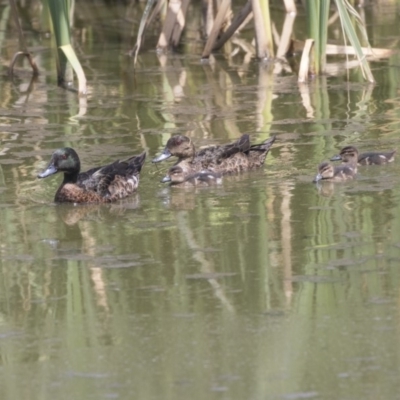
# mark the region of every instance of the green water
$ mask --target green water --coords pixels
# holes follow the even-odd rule
[[[246,65],[241,57],[213,59],[211,64],[200,63],[197,49],[187,52],[188,38],[180,54],[156,55],[150,42],[141,55],[136,75],[125,53],[129,47],[126,33],[117,30],[124,8],[113,6],[92,18],[78,8],[90,28],[76,36],[90,88],[86,104],[55,85],[54,64],[47,40],[30,37],[30,45],[42,46],[36,57],[44,74],[31,84],[29,74],[20,72],[13,82],[1,75],[0,138],[0,399],[306,399],[398,399],[400,299],[400,159],[384,167],[360,167],[356,181],[318,187],[311,183],[318,164],[351,143],[362,151],[399,149],[400,107],[400,55],[371,64],[378,85],[367,86],[357,72],[351,71],[349,84],[344,76],[322,77],[301,88],[293,74],[273,75],[273,67],[253,61]],[[226,178],[220,187],[183,190],[159,183],[171,161],[154,166],[149,160],[159,153],[172,133],[189,134],[198,146],[230,142],[247,132],[255,144],[275,134],[278,138],[261,170]],[[35,175],[45,167],[54,149],[68,145],[78,150],[84,170],[147,150],[148,160],[143,169],[138,193],[113,205],[55,205],[52,200],[62,176],[38,180]],[[370,36],[375,47],[390,47],[399,29],[393,8],[366,9]],[[6,30],[0,46],[4,60],[17,49],[12,31]]]

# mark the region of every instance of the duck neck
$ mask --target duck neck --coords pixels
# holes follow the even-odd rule
[[[178,158],[178,163],[183,163],[181,162],[192,164],[194,160],[194,155],[183,155]]]
[[[67,184],[68,183],[76,183],[78,178],[79,171],[75,171],[71,172],[64,172],[64,178],[62,184],[63,185]]]
[[[357,165],[357,161],[358,162],[357,158],[353,157],[349,159],[345,162],[348,164],[354,167],[358,166]]]
[[[184,160],[192,163],[195,157],[195,149],[193,144],[191,142],[189,145],[180,151],[178,155],[179,161],[183,161]]]

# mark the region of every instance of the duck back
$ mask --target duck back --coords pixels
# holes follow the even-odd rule
[[[265,161],[267,155],[270,149],[276,138],[276,136],[272,136],[272,137],[259,144],[251,146],[247,154],[248,154],[249,164],[249,169],[251,169],[259,167],[263,165]]]
[[[125,161],[117,161],[102,167],[93,168],[85,172],[79,174],[76,183],[67,183],[60,186],[55,196],[55,202],[93,203],[109,203],[128,196],[136,190],[139,184],[139,174],[145,160],[146,152],[139,155],[132,157]]]
[[[276,138],[275,136],[272,137],[260,144],[250,146],[250,139],[249,135],[245,134],[236,142],[230,145],[227,145],[217,150],[216,149],[213,155],[208,149],[204,149],[209,152],[198,166],[196,162],[196,165],[195,169],[207,169],[214,172],[223,174],[240,172],[253,169],[262,166],[269,151]]]
[[[380,165],[389,163],[394,161],[394,155],[395,157],[396,150],[389,152],[366,152],[359,155],[358,159],[358,163],[361,165]]]

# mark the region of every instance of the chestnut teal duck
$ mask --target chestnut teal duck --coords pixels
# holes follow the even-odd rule
[[[85,172],[80,172],[80,160],[75,150],[67,147],[59,149],[54,152],[46,169],[38,175],[38,178],[44,178],[62,171],[65,174],[63,180],[55,195],[54,202],[89,203],[109,203],[128,196],[137,189],[139,182],[139,175],[145,160],[146,156],[145,152],[137,156],[132,157],[125,161],[116,161],[113,163],[105,166],[93,168]]]
[[[175,135],[169,139],[162,153],[152,161],[155,163],[162,161],[172,156],[179,158],[177,162],[185,173],[189,175],[206,170],[211,172],[223,174],[250,170],[262,166],[269,150],[277,137],[273,136],[260,144],[250,145],[250,138],[248,134],[243,134],[238,140],[230,144],[213,146],[203,148],[196,152],[195,147],[191,139],[186,136],[180,135]]]

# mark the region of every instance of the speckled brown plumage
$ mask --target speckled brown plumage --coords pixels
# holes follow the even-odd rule
[[[381,165],[389,163],[394,161],[396,150],[388,152],[367,152],[359,154],[357,149],[353,146],[347,146],[341,149],[340,154],[331,158],[331,162],[332,161],[342,160],[344,162],[348,162],[354,160],[355,154],[358,165]]]
[[[158,162],[175,155],[178,159],[177,165],[179,165],[186,174],[191,174],[207,170],[211,172],[224,174],[250,170],[261,166],[264,162],[270,148],[275,140],[275,135],[260,144],[254,145],[250,145],[250,136],[244,133],[236,142],[225,145],[207,147],[196,152],[194,145],[190,138],[180,135],[174,136],[169,139],[165,148],[161,155],[152,160]]]
[[[139,175],[147,154],[143,153],[133,157],[125,161],[115,161],[114,163],[101,167],[94,168],[80,174],[80,161],[76,152],[71,148],[62,148],[54,152],[48,166],[45,171],[38,175],[39,178],[44,178],[58,172],[64,172],[64,178],[62,183],[58,189],[55,196],[55,202],[90,203],[109,203],[128,196],[137,189],[139,182]]]
[[[313,181],[316,182],[323,181],[327,181],[338,182],[352,179],[356,176],[356,171],[353,166],[347,163],[334,167],[333,165],[327,162],[324,162],[318,165],[318,173]]]

